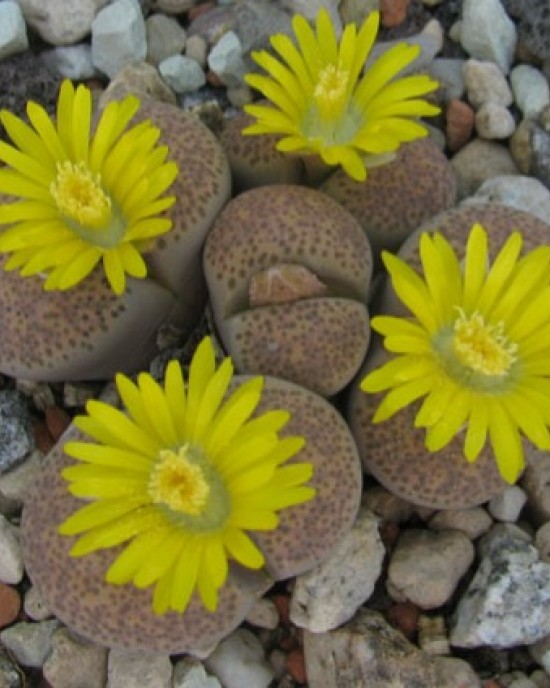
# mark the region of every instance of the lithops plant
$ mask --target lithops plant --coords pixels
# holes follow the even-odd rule
[[[445,155],[431,139],[422,139],[402,145],[394,160],[384,165],[372,168],[366,182],[360,183],[353,180],[341,170],[337,171],[319,188],[325,193],[335,199],[357,219],[370,241],[376,268],[380,266],[380,254],[382,250],[396,251],[404,240],[425,221],[441,212],[454,206],[456,198],[456,185],[453,171]]]
[[[8,226],[0,231],[1,270],[0,275],[0,370],[7,374],[28,379],[55,380],[106,378],[118,371],[133,371],[147,364],[155,350],[155,333],[160,324],[171,322],[187,334],[196,324],[207,298],[200,257],[203,241],[214,218],[230,195],[230,174],[227,161],[215,137],[198,120],[175,107],[159,102],[139,102],[133,97],[108,105],[96,123],[95,135],[91,133],[91,94],[83,85],[75,89],[66,81],[61,90],[57,120],[54,125],[39,105],[29,104],[30,127],[6,112],[1,113],[14,145],[1,144],[0,157],[8,165],[0,170],[0,191],[5,192],[0,207],[0,222]],[[127,124],[137,109],[130,129]]]
[[[366,469],[391,491],[414,503],[441,509],[465,508],[484,502],[517,479],[534,446],[547,450],[550,446],[548,427],[548,312],[550,252],[550,226],[525,212],[497,205],[455,208],[430,220],[406,241],[398,254],[404,263],[388,255],[384,259],[398,293],[387,283],[382,295],[378,319],[372,323],[385,337],[384,344],[377,338],[350,393],[349,422]],[[405,275],[408,287],[403,290]]]
[[[202,362],[197,369],[191,361],[186,404],[176,403],[179,365],[173,360],[167,368],[164,390],[156,388],[165,399],[167,415],[155,405],[156,418],[165,420],[154,428],[139,411],[154,400],[150,376],[140,376],[134,388],[127,379],[116,378],[130,415],[93,403],[87,410],[95,425],[77,419],[50,454],[23,509],[22,529],[25,568],[51,611],[78,634],[108,646],[174,654],[186,652],[202,657],[243,620],[260,595],[277,580],[296,575],[322,562],[354,523],[361,495],[361,469],[356,447],[345,421],[325,399],[290,382],[265,377],[262,390],[257,379],[234,377],[231,392],[208,423],[204,414],[229,384],[227,358],[215,372],[207,358],[214,355],[203,340],[195,356],[201,351]],[[125,452],[104,446],[110,456],[109,465],[101,465],[102,446],[82,440],[88,431],[112,444],[119,428],[132,421],[147,439]],[[153,455],[147,452],[152,440],[175,430],[181,441]],[[120,467],[132,453],[134,472],[122,479]],[[112,434],[107,436],[98,428],[107,420]],[[224,489],[234,495],[228,504],[221,494]],[[137,486],[137,492],[128,493],[128,480]],[[224,435],[229,443],[227,452],[219,442]],[[131,438],[120,435],[116,443],[131,442]],[[68,455],[87,460],[75,465]],[[227,478],[223,485],[218,484],[217,473]],[[229,571],[221,563],[231,557]],[[195,437],[192,445],[181,439]]]
[[[267,374],[293,381],[326,396],[334,395],[350,381],[363,360],[369,341],[368,314],[366,304],[371,273],[371,257],[369,245],[359,225],[349,213],[331,199],[315,190],[289,185],[273,185],[247,191],[231,201],[217,218],[207,238],[204,254],[204,267],[216,326],[223,344],[241,372]]]
[[[252,117],[241,111],[234,117],[224,123],[224,127],[220,135],[220,142],[227,156],[232,171],[233,189],[235,194],[249,189],[276,183],[297,184],[302,182],[304,178],[304,166],[301,160],[296,156],[289,156],[277,150],[275,144],[277,139],[276,135],[268,135],[253,137],[243,135],[242,130],[252,124]]]

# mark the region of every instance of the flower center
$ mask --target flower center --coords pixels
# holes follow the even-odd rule
[[[210,486],[200,465],[192,462],[189,445],[185,444],[176,451],[170,449],[160,451],[159,460],[156,464],[151,475],[148,488],[149,493],[153,502],[164,504],[174,511],[194,516],[202,514],[206,507],[210,491]]]
[[[95,175],[81,162],[76,164],[67,160],[57,164],[57,176],[50,186],[50,192],[59,210],[63,215],[85,227],[93,229],[100,229],[105,227],[111,219],[111,201],[101,187],[100,175]]]
[[[336,64],[329,64],[322,69],[319,73],[317,83],[314,89],[313,95],[316,101],[321,117],[328,119],[335,119],[339,117],[346,103],[345,95],[347,91],[349,76],[349,72],[341,69]]]
[[[459,361],[464,365],[479,373],[490,376],[502,376],[507,374],[516,359],[517,344],[509,341],[503,333],[503,327],[502,323],[495,325],[485,323],[483,316],[476,311],[468,318],[461,309],[454,325],[453,350]]]

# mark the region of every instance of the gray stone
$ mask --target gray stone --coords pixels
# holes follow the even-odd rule
[[[117,0],[100,11],[92,23],[92,59],[94,66],[111,78],[123,67],[129,63],[144,60],[147,52],[145,24],[140,6],[137,0]]]
[[[98,11],[107,4],[110,0],[46,0],[18,0],[26,21],[47,43],[57,46],[73,44],[81,40],[89,34],[95,17]]]
[[[512,485],[507,488],[501,493],[492,497],[488,505],[488,510],[495,519],[501,521],[516,522],[527,498],[525,493],[518,485]]]
[[[462,73],[468,98],[472,106],[477,109],[482,105],[489,102],[495,103],[506,107],[512,104],[513,100],[513,96],[507,81],[502,72],[497,65],[492,62],[473,59],[468,59],[463,64]]]
[[[153,14],[145,20],[147,43],[147,61],[155,65],[157,65],[168,57],[182,53],[186,44],[186,32],[176,19],[160,14]]]
[[[380,8],[380,0],[342,0],[340,4],[340,15],[344,24],[351,23],[356,23],[359,27],[372,11],[378,11]]]
[[[251,632],[246,629],[240,628],[223,640],[219,644],[204,662],[206,669],[217,677],[224,688],[267,688],[275,676],[273,669],[264,658],[264,650],[258,638]]]
[[[518,174],[518,170],[510,153],[506,147],[499,143],[476,138],[464,146],[451,158],[450,163],[455,175],[457,186],[457,199],[461,200],[475,193],[482,183],[495,176]]]
[[[178,660],[174,666],[172,682],[172,688],[223,688],[216,677],[208,676],[203,664],[198,660],[188,656]]]
[[[5,497],[15,502],[20,506],[22,506],[43,464],[43,455],[39,450],[35,450],[22,462],[0,476],[0,493]]]
[[[59,622],[55,620],[39,622],[19,622],[5,629],[0,632],[0,641],[15,657],[18,662],[27,667],[41,668],[52,647],[52,634],[59,626]]]
[[[193,59],[180,55],[174,55],[162,61],[158,66],[158,70],[162,77],[175,93],[180,94],[191,93],[199,89],[207,82],[203,71],[199,64]]]
[[[536,688],[550,688],[550,675],[542,669],[537,669],[531,673],[529,677],[534,684],[535,684]]]
[[[92,62],[91,45],[83,43],[78,45],[62,47],[58,47],[41,53],[41,58],[46,64],[51,69],[63,77],[78,81],[88,79],[95,76],[97,72]]]
[[[550,188],[550,135],[542,128],[538,126],[534,126],[531,132],[532,158],[531,159],[531,174],[542,182],[546,186]]]
[[[461,205],[477,205],[489,203],[497,203],[528,212],[546,222],[550,220],[550,190],[539,181],[531,177],[520,175],[502,175],[486,180],[477,190],[475,194],[463,200]]]
[[[207,43],[202,36],[197,34],[188,38],[185,51],[186,56],[194,60],[204,69],[207,64],[207,56],[208,48]]]
[[[458,531],[443,531],[434,533],[428,530],[412,529],[402,533],[391,556],[388,570],[387,589],[391,596],[398,601],[410,601],[422,609],[433,609],[446,603],[453,593],[460,579],[468,569],[474,558],[474,548],[467,536]]]
[[[550,563],[550,521],[540,527],[535,534],[535,545],[539,551],[539,555],[541,560],[547,563]]]
[[[517,39],[515,26],[504,10],[499,0],[464,0],[462,7],[462,19],[460,27],[460,41],[462,46],[471,57],[495,62],[504,74],[508,74],[513,58]]]
[[[239,37],[241,43],[243,56],[248,54],[250,50],[266,49],[270,48],[269,37],[274,34],[283,33],[293,36],[290,15],[277,5],[279,3],[267,3],[262,0],[241,0],[234,5],[227,8],[231,11],[233,7],[234,15],[236,23],[234,29]]]
[[[450,636],[451,644],[460,647],[476,647],[487,645],[497,648],[504,648],[533,643],[550,633],[550,565],[540,561],[535,546],[513,537],[484,537],[489,539],[480,547],[481,559],[477,571],[468,588],[459,601],[455,613]]]
[[[19,537],[19,529],[9,523],[5,517],[0,514],[0,581],[9,584],[15,584],[20,582],[23,576],[24,571],[22,554]]]
[[[152,9],[161,11],[167,14],[181,14],[187,11],[198,3],[198,0],[151,0],[150,5]]]
[[[339,0],[281,0],[281,5],[284,9],[288,10],[291,15],[300,14],[305,17],[312,23],[314,23],[319,11],[323,8],[328,12],[337,35],[340,35],[342,28],[342,24],[339,12]]]
[[[56,688],[104,688],[107,675],[107,649],[83,640],[78,640],[65,628],[59,628],[51,636],[52,650],[43,665],[43,674],[50,684]]]
[[[483,507],[474,507],[468,509],[439,511],[429,520],[428,527],[434,531],[449,530],[455,530],[463,532],[471,541],[485,533],[490,527],[492,523],[492,519]]]
[[[490,140],[509,138],[513,133],[515,129],[515,121],[510,111],[503,106],[492,102],[488,102],[480,106],[475,116],[475,127],[479,137]]]
[[[409,520],[414,512],[415,508],[412,504],[393,494],[385,488],[381,486],[374,486],[366,489],[363,496],[363,506],[370,510],[383,521],[399,523]]]
[[[171,688],[172,667],[169,656],[158,653],[128,650],[113,648],[109,651],[106,688]]]
[[[428,67],[429,74],[438,81],[440,85],[438,93],[440,93],[444,102],[449,102],[452,98],[461,99],[465,92],[465,85],[463,75],[464,60],[456,58],[435,58]]]
[[[550,24],[547,11],[548,7],[546,0],[516,0],[518,6],[515,8],[520,19],[518,27],[518,32],[521,43],[527,47],[529,51],[538,57],[542,60],[548,60],[550,57]]]
[[[0,3],[0,61],[9,56],[25,51],[28,47],[28,41],[25,21],[19,5],[12,0],[8,0]]]
[[[547,452],[539,451],[535,451],[533,459],[528,461],[526,469],[520,481],[520,484],[527,494],[529,511],[531,516],[536,524],[540,525],[550,520],[550,491],[547,486],[550,485],[550,456]]]
[[[236,86],[241,84],[246,70],[242,56],[243,52],[241,43],[237,34],[232,31],[228,31],[216,44],[208,55],[207,62],[210,69],[217,75],[221,82],[227,86]]]
[[[385,551],[378,530],[378,519],[363,506],[353,527],[335,548],[328,559],[313,569],[301,575],[297,576],[291,599],[290,618],[297,625],[313,632],[323,632],[333,629],[349,620],[360,606],[370,597],[381,572]]]
[[[510,73],[510,81],[515,102],[525,118],[535,118],[550,102],[550,90],[547,78],[543,75],[541,71],[527,64],[521,64],[514,67]]]
[[[28,453],[34,449],[34,437],[31,416],[25,398],[19,391],[9,390],[0,390],[0,473],[12,467],[22,460]]]
[[[426,688],[442,688],[440,681],[436,660],[420,650],[406,639],[401,632],[391,627],[378,612],[362,607],[349,622],[337,629],[324,633],[314,633],[304,630],[304,649],[309,688],[336,688],[368,686],[379,688],[411,688],[415,686]]]

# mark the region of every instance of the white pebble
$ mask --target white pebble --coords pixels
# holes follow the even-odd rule
[[[0,60],[15,54],[25,51],[28,47],[28,41],[25,22],[19,3],[9,0],[4,2],[0,2]]]
[[[208,56],[207,61],[209,67],[226,86],[236,86],[242,84],[242,79],[246,70],[242,57],[242,46],[239,38],[236,33],[232,31],[227,31],[212,49]]]
[[[509,106],[513,101],[513,96],[507,81],[502,72],[497,65],[489,61],[485,61],[474,59],[469,59],[464,62],[462,69],[462,73],[467,94],[468,100],[474,108],[478,108],[486,102],[492,102],[504,106]]]
[[[495,62],[504,74],[507,74],[513,59],[517,38],[515,25],[508,16],[499,0],[464,0],[462,7],[462,21],[460,27],[460,41],[463,47],[470,56]]]
[[[513,523],[517,521],[520,513],[526,501],[527,497],[524,491],[518,485],[512,485],[499,494],[493,497],[488,504],[488,509],[491,514],[496,520]]]
[[[218,677],[224,688],[267,688],[274,677],[274,671],[264,657],[264,650],[259,640],[250,630],[240,628],[234,632],[220,643],[204,663],[209,672]]]
[[[20,582],[23,576],[23,559],[18,534],[18,529],[14,526],[10,524],[4,516],[0,515],[0,581],[9,584],[16,584]]]
[[[510,81],[515,102],[525,118],[535,118],[550,102],[550,90],[548,81],[541,71],[529,65],[521,64],[513,68],[510,74]]]
[[[167,58],[158,65],[159,72],[165,81],[175,93],[181,94],[194,92],[203,86],[206,82],[205,75],[199,64],[193,59],[178,54]]]
[[[192,657],[188,656],[176,662],[173,672],[172,684],[172,688],[221,688],[221,685],[217,678],[207,675],[204,665],[198,660]]]

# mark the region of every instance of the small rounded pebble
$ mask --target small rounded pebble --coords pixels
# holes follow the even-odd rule
[[[60,438],[63,433],[71,423],[71,418],[65,410],[57,406],[50,406],[45,411],[45,419],[46,425],[50,434],[56,442]]]
[[[407,638],[412,639],[417,632],[420,613],[419,608],[411,602],[397,602],[391,606],[386,615],[388,622],[393,626],[401,631]]]
[[[509,110],[505,107],[496,103],[489,102],[482,105],[477,111],[475,117],[475,127],[478,134],[482,138],[491,140],[507,138],[512,135],[515,129],[515,122],[513,117]]]
[[[550,564],[550,521],[543,525],[536,531],[535,538],[535,545],[539,551],[540,560]]]
[[[512,485],[499,494],[491,498],[488,505],[488,509],[491,515],[496,519],[500,521],[511,522],[513,523],[517,521],[521,511],[527,499],[526,493],[518,485]]]

